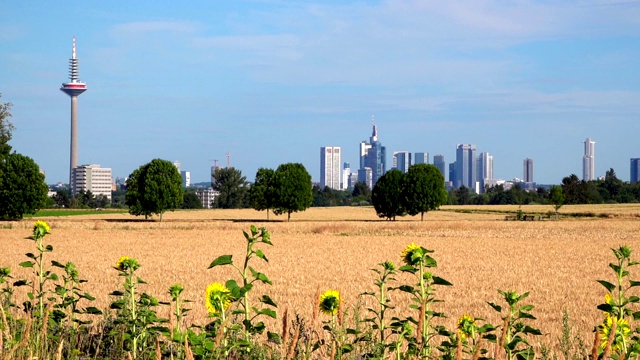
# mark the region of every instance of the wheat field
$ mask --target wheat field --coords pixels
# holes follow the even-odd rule
[[[374,274],[370,269],[387,259],[399,266],[402,249],[412,242],[433,250],[439,267],[433,273],[452,282],[454,286],[438,288],[437,297],[445,301],[434,308],[446,314],[445,324],[450,328],[463,313],[481,317],[494,324],[499,324],[498,316],[485,302],[500,302],[498,289],[532,293],[527,302],[536,306],[532,313],[539,318],[534,324],[544,332],[541,343],[554,343],[560,335],[563,310],[567,310],[579,334],[589,340],[593,328],[603,317],[595,307],[602,302],[605,291],[595,280],[615,280],[608,265],[614,258],[610,248],[627,245],[636,251],[632,259],[640,259],[640,205],[564,206],[560,213],[590,212],[595,216],[528,222],[504,221],[504,212],[515,212],[519,207],[443,207],[443,211],[429,212],[422,223],[418,217],[404,217],[395,222],[379,220],[371,207],[337,208],[312,208],[304,212],[292,214],[292,221],[287,224],[285,215],[266,221],[266,213],[249,210],[211,210],[167,212],[161,222],[147,221],[124,214],[113,214],[44,218],[51,226],[51,234],[44,240],[54,246],[54,252],[46,255],[46,260],[71,261],[79,268],[81,278],[88,279],[82,288],[97,298],[93,306],[108,308],[110,300],[108,294],[120,286],[122,281],[113,267],[121,255],[137,258],[142,265],[137,274],[148,283],[139,289],[168,302],[168,287],[178,282],[185,287],[184,297],[194,301],[186,322],[201,324],[207,321],[204,303],[204,289],[211,282],[239,279],[229,266],[206,270],[212,260],[223,254],[233,254],[235,260],[243,256],[245,242],[241,232],[253,224],[269,229],[274,246],[261,246],[270,263],[254,262],[253,266],[273,280],[274,286],[259,285],[254,288],[253,296],[268,294],[279,304],[279,309],[311,318],[317,290],[339,289],[348,309],[357,305],[359,293],[374,290]],[[26,260],[24,253],[35,251],[33,242],[24,239],[31,231],[33,219],[0,224],[0,266],[10,266],[15,278],[33,276],[16,264]],[[408,315],[409,298],[398,292],[391,295],[399,313]],[[522,210],[529,213],[546,213],[551,207],[522,206]],[[414,281],[408,274],[398,274],[396,285]],[[631,271],[632,278],[640,280],[640,267]],[[279,324],[275,321],[266,323],[272,329]],[[368,300],[361,309],[373,305]],[[163,309],[161,315],[168,316],[168,309]]]

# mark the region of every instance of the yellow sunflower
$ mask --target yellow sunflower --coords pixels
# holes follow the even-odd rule
[[[124,271],[130,269],[134,270],[138,269],[140,265],[136,259],[127,257],[128,256],[122,256],[117,262],[115,267],[117,270]]]
[[[613,342],[611,345],[611,350],[614,351],[618,350],[624,342],[628,343],[631,332],[631,328],[630,328],[627,320],[623,319],[618,319],[608,314],[603,321],[598,327],[598,331],[600,335],[601,345],[600,345],[602,349],[606,348],[614,321],[618,322],[617,323]]]
[[[229,289],[224,285],[218,282],[214,282],[207,286],[206,291],[206,296],[205,303],[210,315],[215,316],[219,315],[230,306],[231,302],[231,293]]]
[[[414,266],[418,264],[422,257],[422,247],[412,242],[412,243],[405,248],[402,253],[401,256],[404,262],[408,265]]]
[[[458,321],[458,332],[463,340],[467,338],[472,337],[471,338],[475,336],[477,330],[477,326],[474,318],[470,316],[465,314]]]
[[[45,221],[41,221],[39,220],[34,223],[33,233],[34,237],[38,238],[42,238],[45,235],[50,233],[50,227]]]
[[[334,315],[336,314],[339,308],[340,300],[340,293],[336,290],[326,290],[319,298],[319,310],[325,314]]]

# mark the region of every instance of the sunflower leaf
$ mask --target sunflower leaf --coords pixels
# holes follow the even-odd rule
[[[277,304],[267,295],[263,295],[260,300],[260,302],[264,303],[264,304],[272,306],[277,308]]]
[[[208,269],[210,269],[216,266],[218,266],[232,264],[232,255],[222,255],[216,259],[209,265]]]

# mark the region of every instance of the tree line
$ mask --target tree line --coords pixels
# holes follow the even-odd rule
[[[558,188],[562,190],[562,194],[564,198],[564,204],[591,204],[614,203],[633,203],[640,202],[640,183],[628,183],[617,178],[613,168],[606,172],[605,178],[601,180],[585,181],[580,179],[574,174],[564,177]],[[539,187],[534,191],[527,191],[518,184],[514,184],[511,188],[507,189],[502,185],[487,188],[483,194],[477,194],[465,187],[449,190],[448,204],[453,205],[500,205],[553,204],[551,197],[551,189]]]

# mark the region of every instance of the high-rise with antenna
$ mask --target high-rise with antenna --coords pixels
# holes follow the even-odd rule
[[[66,83],[63,83],[60,89],[62,91],[71,97],[71,126],[70,149],[70,162],[69,185],[73,192],[74,186],[73,187],[74,180],[73,171],[78,165],[78,153],[77,130],[77,100],[78,96],[87,90],[86,84],[78,79],[78,60],[76,57],[76,50],[75,37],[73,37],[72,56],[69,62],[69,71],[70,81]]]

